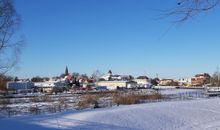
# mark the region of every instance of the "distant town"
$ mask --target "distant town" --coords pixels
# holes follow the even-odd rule
[[[207,86],[211,84],[211,76],[207,73],[194,74],[196,76],[185,78],[179,78],[178,80],[172,79],[160,79],[159,77],[151,78],[146,75],[141,75],[137,77],[130,75],[126,75],[114,74],[110,69],[106,74],[102,74],[98,71],[94,72],[90,77],[85,74],[74,73],[70,74],[67,65],[63,72],[60,76],[52,77],[41,77],[37,76],[30,79],[20,79],[17,77],[8,79],[7,81],[6,88],[7,92],[12,93],[25,93],[29,92],[54,93],[64,92],[68,91],[85,90],[89,91],[90,90],[104,91],[105,90],[111,90],[134,89],[145,89],[161,87],[165,87],[167,86],[177,88],[181,87],[182,88],[201,88]],[[1,93],[5,94],[6,91],[2,91],[5,89],[1,89]]]

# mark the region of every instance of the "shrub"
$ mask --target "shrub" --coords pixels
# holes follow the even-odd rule
[[[77,105],[78,109],[84,109],[89,107],[89,103],[88,105],[85,101],[81,100],[83,101],[79,101]]]
[[[32,114],[36,114],[36,115],[40,114],[40,110],[37,105],[36,106],[32,106],[29,108],[29,112]]]
[[[1,99],[0,101],[0,105],[6,105],[11,104],[10,99]]]
[[[154,94],[145,95],[139,98],[143,99],[142,100],[146,99],[147,100],[153,100],[162,99],[162,95],[160,93],[156,92],[152,93]]]
[[[56,113],[56,107],[53,105],[49,105],[48,107],[48,111],[52,113]]]
[[[43,103],[44,102],[52,102],[52,98],[48,95],[43,96],[41,98]]]
[[[125,105],[129,105],[138,103],[138,96],[133,94],[131,95],[123,95],[117,94],[113,96],[113,102],[117,104],[118,105],[122,104]]]
[[[122,104],[124,105],[128,105],[140,103],[140,100],[154,100],[161,99],[162,97],[162,95],[160,93],[156,92],[155,93],[147,95],[143,95],[131,94],[123,94],[125,95],[119,94],[115,94],[113,97],[113,102],[117,104],[118,105]]]
[[[41,98],[39,97],[34,96],[36,97],[31,97],[29,100],[32,102],[40,102],[41,100]]]
[[[98,99],[97,95],[87,94],[85,95],[84,95],[80,98],[82,98],[81,102],[80,100],[77,105],[79,109],[84,109],[90,107],[91,105],[95,105],[96,108],[98,104],[98,102],[97,102],[99,98]]]
[[[11,104],[10,99],[1,99],[0,102],[0,110],[7,110],[9,104]]]
[[[66,109],[67,108],[67,104],[65,103],[66,99],[64,97],[60,97],[58,100],[58,110],[61,111],[62,109],[62,107]]]

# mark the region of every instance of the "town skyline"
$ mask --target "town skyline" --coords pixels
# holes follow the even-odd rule
[[[39,78],[53,80],[53,78],[62,77],[64,78],[66,76],[71,76],[75,77],[75,75],[82,76],[89,76],[87,77],[92,78],[94,76],[98,76],[96,77],[100,78],[104,76],[104,77],[110,73],[112,74],[110,75],[123,76],[132,76],[134,78],[142,77],[146,77],[150,79],[157,79],[157,78],[161,80],[173,80],[178,81],[191,79],[191,78],[196,76],[197,75],[209,74],[207,75],[211,76],[215,73],[219,73],[219,68],[217,68],[215,72],[211,73],[201,72],[203,73],[196,73],[190,76],[186,76],[178,77],[176,75],[175,79],[174,77],[163,77],[159,75],[156,72],[155,76],[151,76],[146,74],[134,75],[125,73],[123,74],[115,72],[110,69],[108,71],[104,72],[101,71],[97,69],[98,70],[93,71],[93,73],[91,74],[84,73],[74,72],[69,71],[69,70],[68,66],[65,66],[64,71],[57,75],[49,75],[51,76],[45,75],[46,76],[35,75],[31,77],[23,77],[13,76],[14,80],[18,79],[25,80],[32,80],[34,78]]]
[[[137,2],[132,0],[113,1],[102,1],[98,0],[92,1],[61,1],[57,2],[47,1],[30,1],[22,2],[15,0],[14,4],[17,11],[22,18],[22,24],[19,33],[24,34],[26,38],[27,45],[25,46],[19,62],[18,69],[11,71],[9,74],[20,77],[47,76],[58,75],[63,72],[63,68],[67,65],[71,72],[85,73],[89,75],[93,73],[97,69],[104,73],[110,69],[117,73],[123,74],[140,75],[147,75],[154,78],[157,74],[162,77],[174,78],[183,77],[190,77],[197,73],[208,73],[213,74],[216,69],[220,64],[220,61],[216,60],[219,56],[218,51],[220,38],[217,36],[220,31],[219,26],[206,26],[209,25],[217,25],[220,21],[220,19],[216,17],[220,11],[218,7],[207,15],[203,14],[188,22],[172,26],[173,18],[160,19],[154,20],[162,13],[154,10],[159,9],[168,9],[173,7],[175,2],[171,1],[161,5],[157,5],[159,1],[147,1],[141,0]]]

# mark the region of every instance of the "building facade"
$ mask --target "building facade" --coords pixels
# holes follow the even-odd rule
[[[12,82],[7,82],[7,89],[12,90],[17,90],[26,89],[30,89],[34,88],[34,84],[32,82],[28,81],[16,81],[18,82],[14,81],[10,81]]]
[[[143,88],[150,88],[152,85],[149,78],[146,76],[140,76],[135,79],[134,80],[136,83],[137,81],[138,87]]]
[[[201,74],[197,74],[193,77],[191,78],[191,82],[192,86],[202,86],[206,84],[210,81],[211,76],[209,74],[205,73]]]
[[[188,87],[191,86],[191,78],[182,78],[178,79],[178,82],[179,86],[184,86]]]
[[[111,90],[115,90],[119,88],[133,88],[137,87],[137,82],[131,81],[99,81],[98,83],[97,81],[97,86],[106,86],[107,88],[107,89]]]

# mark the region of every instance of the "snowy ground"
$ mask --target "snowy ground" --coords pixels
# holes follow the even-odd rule
[[[204,89],[175,89],[172,88],[168,89],[162,89],[158,91],[163,95],[178,94],[189,93],[193,93],[198,92],[199,93],[204,92]]]
[[[13,95],[13,97],[3,99],[2,97],[0,100],[0,117],[9,116],[24,115],[36,113],[34,114],[42,114],[66,110],[66,109],[71,110],[79,108],[78,106],[77,106],[80,100],[82,100],[82,95],[78,94],[74,94],[63,93],[56,95],[47,95],[39,94],[33,97],[33,93],[30,97],[26,96],[31,94],[27,94],[24,96]],[[159,89],[158,91],[162,94],[163,98],[159,99],[140,100],[141,103],[161,102],[168,101],[173,101],[192,100],[196,99],[207,98],[207,95],[204,94],[204,90],[202,89],[176,89],[170,88],[168,89]],[[105,94],[105,96],[101,98],[101,97],[97,100],[99,105],[99,107],[110,107],[116,105],[113,101],[112,95]],[[140,90],[136,90],[136,91],[131,90],[123,91],[120,93],[125,94],[130,94],[134,93],[138,95],[145,95],[149,94],[149,95],[155,92],[155,90],[151,89],[144,89]],[[91,109],[95,105],[90,105]]]
[[[220,98],[212,98],[210,99],[191,100],[183,101],[161,102],[135,105],[114,107],[110,108],[95,109],[91,110],[73,111],[58,113],[51,115],[30,116],[9,118],[0,119],[0,123],[1,129],[6,130],[22,129],[41,130],[47,130],[65,129],[70,130],[81,129],[96,130],[111,129],[126,130],[130,129],[134,130],[137,129],[156,130],[160,129],[165,130],[172,130],[176,129],[185,130],[191,129],[198,130],[212,130],[220,129]]]

